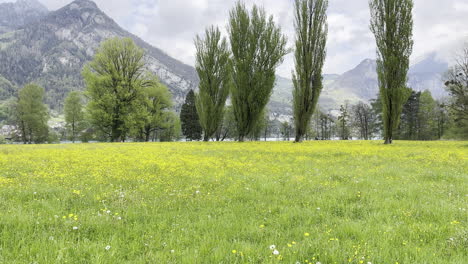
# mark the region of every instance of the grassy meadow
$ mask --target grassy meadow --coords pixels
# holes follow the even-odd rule
[[[378,142],[351,141],[347,142],[332,141],[297,144],[281,142],[229,143],[154,143],[51,145],[0,145],[0,263],[293,263],[420,264],[441,263],[468,263],[468,142],[397,142],[390,147]]]

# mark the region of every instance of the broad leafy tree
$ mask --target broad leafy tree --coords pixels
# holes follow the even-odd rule
[[[136,129],[136,134],[135,136],[137,140],[147,142],[155,138],[155,133],[164,129],[169,125],[164,122],[168,119],[166,117],[172,106],[171,94],[166,86],[160,83],[156,76],[148,77],[148,78],[153,80],[151,85],[143,88],[140,96],[138,105],[133,115],[136,123],[135,127]]]
[[[84,117],[83,104],[81,95],[78,91],[70,92],[65,101],[64,108],[65,119],[66,125],[70,133],[70,138],[74,143],[79,133],[83,128]]]
[[[409,59],[412,52],[413,42],[412,38],[413,24],[412,12],[413,6],[413,0],[370,0],[371,20],[371,29],[375,36],[377,47],[377,69],[380,92],[380,96],[382,101],[384,133],[385,144],[390,144],[393,142],[394,132],[398,127],[403,106],[407,99],[409,94],[405,88],[409,66]]]
[[[186,139],[191,141],[194,140],[200,140],[202,136],[202,128],[199,121],[199,114],[198,116],[195,100],[195,94],[193,90],[190,90],[186,97],[185,102],[182,106],[180,116],[180,118],[182,133],[186,138]]]
[[[328,0],[295,0],[295,27],[296,33],[295,56],[295,71],[293,74],[293,81],[294,85],[293,96],[294,115],[296,134],[296,142],[302,141],[303,137],[306,133],[312,116],[316,108],[319,97],[323,88],[322,79],[322,70],[326,55],[326,48],[328,29],[326,12],[328,7]]]
[[[196,96],[196,105],[200,123],[203,129],[204,141],[208,141],[218,130],[222,124],[223,120],[225,106],[231,84],[230,55],[228,44],[225,38],[221,38],[221,33],[218,28],[212,27],[206,30],[204,38],[197,36],[195,40],[196,52],[196,68],[200,81],[199,88],[199,92]]]
[[[275,71],[277,67],[283,60],[283,58],[287,53],[286,45],[287,41],[280,28],[276,26],[271,15],[268,19],[264,10],[254,5],[250,13],[242,2],[238,2],[230,13],[228,29],[229,33],[232,54],[233,74],[233,85],[231,91],[231,97],[234,114],[236,120],[238,136],[239,141],[244,141],[245,137],[249,136],[262,116],[263,111],[270,98],[275,81]]]
[[[129,38],[113,38],[104,42],[98,50],[93,60],[84,68],[83,75],[87,86],[86,91],[90,101],[88,105],[88,109],[92,124],[106,137],[112,142],[125,141],[134,123],[133,116],[138,100],[141,95],[143,88],[153,85],[153,80],[147,78],[146,69],[146,63],[144,59],[144,51],[140,48]]]
[[[16,112],[17,118],[17,125],[20,131],[22,140],[25,144],[38,143],[45,143],[48,139],[48,133],[49,131],[47,123],[49,118],[48,110],[44,102],[44,95],[45,93],[44,88],[34,84],[28,84],[19,91],[19,95]]]

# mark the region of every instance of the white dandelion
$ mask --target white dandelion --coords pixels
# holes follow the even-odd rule
[[[72,230],[73,229],[74,230],[78,230],[78,227],[77,226],[73,226]]]
[[[275,249],[273,252],[273,255],[279,255],[280,254],[278,250]]]
[[[271,245],[269,246],[270,250],[273,250],[277,247],[275,245]]]
[[[105,247],[105,251],[106,249],[107,251],[111,249],[111,247],[112,246],[108,245]]]

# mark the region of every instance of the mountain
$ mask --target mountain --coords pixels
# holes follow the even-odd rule
[[[100,10],[94,2],[87,0],[77,0],[56,11],[50,12],[41,4],[35,0],[18,0],[17,2],[0,4],[0,101],[15,95],[18,89],[28,83],[34,82],[44,87],[47,93],[46,98],[47,102],[53,110],[61,111],[65,97],[71,90],[84,90],[84,85],[81,74],[83,66],[90,61],[102,41],[114,37],[129,37],[147,52],[146,59],[149,64],[149,70],[157,74],[161,81],[169,87],[177,108],[183,103],[185,96],[190,89],[196,89],[199,81],[195,69],[169,56],[161,50],[145,42],[136,36],[124,30],[113,20]],[[375,60],[366,59],[353,69],[340,75],[334,74],[324,75],[324,87],[319,103],[321,108],[325,110],[337,109],[347,100],[351,102],[366,101],[375,98],[378,92],[378,85]],[[419,58],[412,63],[409,73],[409,86],[418,91],[429,89],[436,98],[445,96],[442,80],[442,75],[448,68],[446,56],[439,51],[435,51]],[[285,120],[292,116],[292,80],[278,76],[268,108],[274,117],[280,117]]]
[[[10,32],[18,29],[26,25],[36,21],[44,16],[49,12],[47,8],[39,2],[35,0],[19,0],[13,3],[0,3],[0,34]]]
[[[197,88],[198,79],[195,69],[172,58],[159,49],[150,45],[134,35],[126,31],[99,9],[94,2],[86,0],[77,0],[56,11],[48,13],[34,23],[27,24],[15,31],[0,35],[0,96],[5,97],[14,93],[11,87],[20,87],[30,82],[34,82],[46,88],[47,96],[47,103],[55,110],[60,109],[67,94],[72,90],[83,90],[84,85],[81,75],[82,67],[90,61],[102,41],[114,37],[128,37],[132,39],[146,51],[146,59],[149,64],[149,70],[157,74],[161,81],[169,87],[177,105],[182,102],[188,90]]]
[[[320,107],[325,110],[339,109],[340,105],[347,101],[354,103],[361,101],[367,102],[378,95],[378,82],[376,61],[371,59],[365,59],[354,68],[340,75],[324,75],[324,87],[319,102]],[[434,98],[438,99],[447,96],[443,83],[443,74],[448,70],[449,66],[446,58],[439,56],[437,52],[432,52],[415,60],[411,66],[408,75],[408,86],[417,91],[429,90]],[[293,86],[292,80],[280,77],[277,77],[277,83],[272,98],[273,111],[279,112],[281,108],[286,109],[285,113],[292,113],[291,103]]]

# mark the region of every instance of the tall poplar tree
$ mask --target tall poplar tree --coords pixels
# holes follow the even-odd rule
[[[326,11],[328,7],[328,0],[296,0],[295,5],[295,27],[296,33],[295,56],[295,70],[293,77],[294,88],[293,93],[294,117],[296,132],[295,142],[301,142],[305,133],[306,133],[312,116],[316,108],[319,97],[323,87],[322,80],[322,70],[326,55],[326,46],[328,30]]]
[[[413,0],[370,0],[369,4],[371,12],[371,29],[375,36],[377,47],[377,69],[381,99],[383,108],[383,114],[384,134],[385,144],[392,144],[394,133],[398,127],[403,106],[409,96],[408,90],[406,89],[407,75],[409,67],[409,59],[412,52],[413,44],[412,34],[413,28],[413,20],[412,16]]]
[[[277,66],[283,61],[283,57],[287,54],[286,46],[287,42],[286,37],[281,33],[281,29],[275,24],[271,15],[268,19],[265,10],[254,5],[250,13],[242,2],[237,2],[235,6],[230,12],[230,16],[228,29],[229,33],[232,54],[233,72],[233,85],[231,91],[231,97],[238,133],[238,137],[239,141],[244,141],[245,137],[252,133],[256,124],[262,116],[263,111],[271,96],[275,80],[275,71]]]
[[[225,38],[221,38],[221,33],[218,28],[212,27],[206,30],[204,38],[197,36],[195,40],[196,52],[196,68],[200,81],[199,88],[199,92],[196,96],[196,106],[199,117],[200,123],[203,129],[204,137],[204,141],[208,141],[216,133],[223,122],[224,110],[231,83],[230,58],[230,53],[228,44]]]

